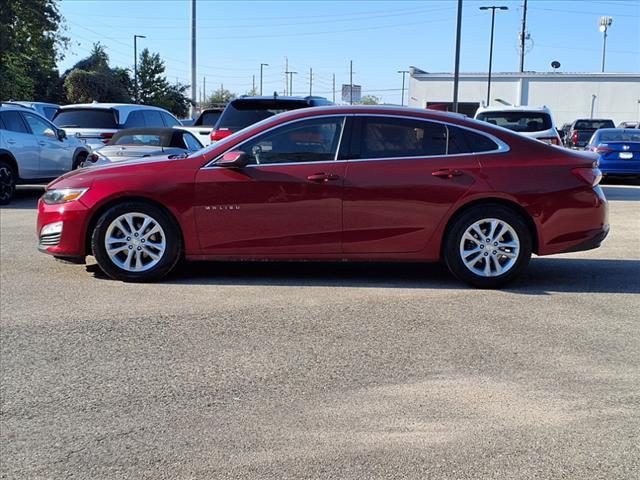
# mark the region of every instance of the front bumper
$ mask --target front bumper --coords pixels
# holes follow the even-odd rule
[[[58,257],[84,257],[86,253],[86,221],[88,217],[88,209],[79,201],[58,205],[48,205],[39,199],[38,206],[37,231],[38,241],[38,251]],[[62,222],[62,229],[59,234],[51,235],[41,235],[43,227],[58,222]]]

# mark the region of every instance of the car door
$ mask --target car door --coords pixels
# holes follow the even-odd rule
[[[74,149],[68,142],[65,142],[59,138],[55,127],[43,118],[35,114],[23,112],[21,113],[32,133],[36,138],[40,147],[39,178],[46,178],[56,177],[72,170]]]
[[[460,153],[452,154],[454,145],[449,145],[448,128],[445,124],[423,120],[389,116],[356,117],[351,145],[350,159],[346,168],[343,198],[343,253],[398,253],[417,252],[423,250],[440,222],[451,207],[472,185],[481,165],[473,154]]]
[[[201,247],[205,254],[240,256],[336,254],[340,252],[342,189],[345,163],[336,160],[345,120],[344,116],[327,116],[319,118],[293,121],[252,138],[230,149],[243,151],[249,156],[250,164],[243,168],[229,168],[211,165],[199,170],[196,179],[196,218]]]
[[[4,138],[4,143],[15,158],[18,165],[19,172],[19,176],[24,179],[31,179],[40,177],[39,176],[40,146],[35,136],[31,134],[27,125],[18,111],[13,110],[11,111],[5,111],[0,113],[3,127],[1,133]]]

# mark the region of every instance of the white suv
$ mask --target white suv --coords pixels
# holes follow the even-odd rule
[[[57,127],[65,130],[69,136],[76,135],[94,149],[104,146],[117,131],[127,128],[141,128],[150,127],[159,128],[180,126],[181,124],[172,114],[161,108],[152,106],[135,104],[122,104],[100,103],[95,102],[87,104],[79,104],[62,106],[53,118],[53,122]]]
[[[516,106],[493,106],[491,107],[480,107],[477,111],[474,118],[483,121],[502,127],[521,134],[528,137],[537,139],[546,143],[557,145],[561,145],[561,140],[550,110],[546,106],[540,107]]]

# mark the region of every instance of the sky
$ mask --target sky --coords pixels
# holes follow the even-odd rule
[[[397,72],[412,66],[431,72],[452,72],[454,67],[456,0],[374,1],[370,0],[350,1],[240,1],[197,0],[197,59],[198,99],[204,82],[207,94],[222,87],[238,94],[243,94],[259,83],[260,63],[264,63],[263,93],[284,90],[285,66],[298,73],[293,76],[293,94],[309,95],[311,67],[313,94],[332,98],[332,80],[335,73],[338,98],[341,84],[349,84],[349,61],[353,61],[353,82],[362,86],[362,95],[374,95],[388,103],[400,103],[402,75]],[[138,52],[145,48],[159,53],[166,66],[168,81],[190,84],[191,0],[61,0],[59,6],[72,44],[58,67],[63,71],[88,54],[95,41],[105,46],[112,65],[133,69],[133,35],[145,35],[146,39],[138,39]],[[608,32],[606,52],[606,72],[640,72],[640,0],[528,0],[527,29],[531,37],[526,49],[525,70],[551,71],[550,63],[555,60],[561,63],[560,72],[600,72],[603,36],[598,27],[599,18],[604,15],[613,16],[613,22]],[[505,5],[509,10],[496,12],[493,71],[517,71],[519,64],[519,34],[521,26],[522,0],[464,0],[460,68],[462,72],[487,72],[492,13],[478,10],[481,5]]]

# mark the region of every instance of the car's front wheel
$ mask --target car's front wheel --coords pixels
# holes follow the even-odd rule
[[[0,205],[5,205],[9,204],[14,194],[16,186],[16,177],[14,172],[10,165],[4,161],[0,161]]]
[[[143,202],[126,202],[112,207],[102,214],[96,224],[92,237],[92,250],[99,267],[110,277],[118,280],[134,282],[145,282],[157,280],[165,276],[175,267],[181,256],[182,244],[178,226],[171,216],[160,207]]]
[[[528,264],[532,251],[532,240],[530,231],[521,216],[508,208],[496,205],[474,207],[454,221],[446,236],[443,251],[445,261],[450,271],[459,279],[478,288],[497,288],[515,279]]]

